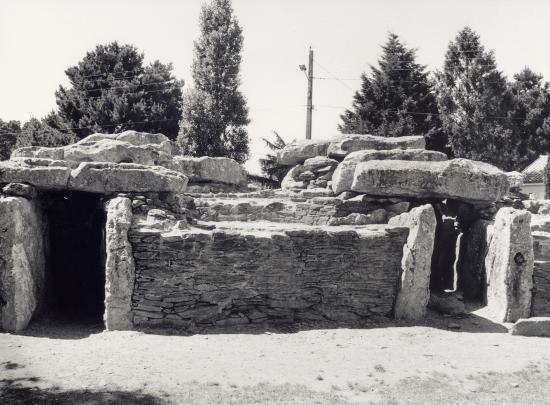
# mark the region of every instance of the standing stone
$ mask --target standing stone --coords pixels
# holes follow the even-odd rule
[[[497,320],[505,322],[514,322],[521,318],[529,317],[531,309],[531,292],[533,285],[533,245],[530,226],[531,214],[525,210],[518,210],[508,207],[499,210],[495,218],[494,230],[485,261],[488,280],[487,293],[487,307]]]
[[[486,282],[485,259],[492,234],[492,222],[480,219],[472,223],[468,229],[464,231],[460,239],[460,246],[457,264],[458,289],[463,292],[464,298],[484,301]]]
[[[0,329],[9,332],[17,332],[25,328],[35,311],[40,300],[44,284],[45,256],[43,238],[43,232],[42,213],[38,204],[21,197],[0,197]]]
[[[407,241],[403,249],[401,286],[396,299],[394,315],[398,319],[420,319],[425,315],[430,293],[429,289],[431,264],[436,226],[436,219],[433,207],[428,204],[413,209],[409,212],[390,218],[389,225],[409,227],[409,233]]]
[[[135,276],[135,268],[131,245],[127,237],[132,221],[132,206],[131,199],[118,197],[109,201],[106,206],[107,211],[106,232],[106,266],[105,307],[104,322],[107,330],[130,330],[133,326],[131,308]]]

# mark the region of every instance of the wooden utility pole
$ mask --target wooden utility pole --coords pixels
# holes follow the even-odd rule
[[[313,108],[312,101],[313,76],[313,51],[310,46],[309,51],[309,62],[307,74],[308,82],[307,105],[306,133],[306,139],[311,139],[312,125],[312,112]]]

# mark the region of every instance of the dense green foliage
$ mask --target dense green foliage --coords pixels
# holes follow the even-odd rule
[[[239,73],[243,40],[242,31],[233,13],[230,0],[213,0],[208,4],[203,6],[200,17],[200,37],[195,43],[192,71],[194,82],[194,88],[186,92],[183,102],[183,113],[178,140],[184,154],[199,156],[226,156],[243,163],[247,159],[249,151],[249,141],[246,126],[249,122],[246,100],[238,88],[240,84]]]
[[[397,35],[390,33],[387,42],[382,48],[382,55],[378,62],[378,67],[371,66],[370,75],[363,74],[361,87],[354,96],[352,109],[346,110],[341,117],[342,122],[339,126],[339,130],[344,133],[370,134],[384,136],[425,135],[428,149],[445,151],[447,142],[441,130],[441,124],[439,120],[436,100],[434,96],[425,66],[416,63],[416,50],[407,48],[402,44]]]
[[[10,155],[12,151],[15,147],[17,139],[21,130],[19,121],[4,121],[0,119],[0,160],[4,160],[9,159]]]
[[[63,132],[49,125],[46,121],[46,119],[39,120],[35,118],[32,118],[24,124],[17,138],[16,147],[35,146],[55,147],[67,145],[78,141],[78,139],[72,132]]]
[[[156,61],[146,66],[143,63],[144,55],[131,45],[122,45],[115,42],[105,45],[98,45],[95,50],[90,52],[76,65],[65,70],[71,84],[69,88],[61,86],[56,93],[57,102],[61,123],[72,130],[80,139],[94,132],[115,133],[130,129],[155,133],[160,132],[172,139],[176,138],[179,129],[178,122],[181,117],[182,86],[184,82],[176,80],[172,73],[172,65]]]
[[[507,115],[513,103],[513,98],[504,75],[498,71],[493,53],[485,51],[476,33],[467,27],[459,32],[455,40],[450,42],[445,58],[443,70],[436,74],[436,90],[441,120],[453,152],[456,157],[463,157],[488,162],[506,169],[513,168],[513,158],[515,151],[514,132]]]

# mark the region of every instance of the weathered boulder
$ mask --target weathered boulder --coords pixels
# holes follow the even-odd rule
[[[519,319],[513,326],[510,330],[511,335],[538,337],[550,337],[550,317],[533,317],[531,318]]]
[[[438,292],[431,292],[429,300],[428,307],[442,314],[453,315],[461,315],[465,313],[465,305],[463,301],[463,298],[459,292],[446,292],[440,291]]]
[[[487,306],[489,311],[497,320],[505,322],[514,322],[521,318],[529,317],[531,309],[531,292],[533,285],[533,244],[530,226],[531,214],[527,211],[506,207],[499,210],[495,218],[493,234],[485,261],[488,282],[487,289]]]
[[[384,137],[371,135],[352,134],[336,138],[330,143],[326,154],[330,157],[338,158],[342,158],[355,151],[370,150],[407,149],[425,149],[425,140],[423,136]]]
[[[303,181],[297,179],[304,170],[305,170],[302,165],[296,165],[286,174],[281,183],[281,189],[285,190],[302,189],[306,188],[307,184]]]
[[[155,165],[167,160],[170,160],[173,152],[172,144],[167,137],[161,134],[152,134],[133,131],[126,131],[119,134],[92,134],[76,143],[60,147],[42,147],[34,146],[21,148],[14,150],[11,157],[30,157],[81,162],[93,161],[98,162],[131,163]]]
[[[300,164],[310,158],[313,158],[317,156],[327,156],[327,150],[331,141],[329,140],[319,140],[308,140],[294,141],[291,143],[286,145],[278,154],[277,159],[278,163],[282,165],[293,166]]]
[[[492,202],[497,200],[507,192],[509,186],[508,179],[505,173],[490,164],[464,159],[452,159],[454,160],[429,162],[422,161],[386,160],[376,160],[359,163],[356,168],[355,177],[350,190],[371,195],[445,199],[449,198],[469,202]]]
[[[185,191],[187,183],[187,177],[181,173],[158,166],[150,166],[125,163],[116,164],[112,163],[89,162],[87,163],[81,163],[78,168],[73,170],[71,173],[67,188],[73,190],[101,193],[124,192],[160,192],[164,191],[168,192],[179,193]]]
[[[394,310],[394,316],[398,319],[420,319],[425,315],[429,297],[431,260],[433,251],[436,223],[434,208],[430,205],[425,205],[413,208],[410,212],[401,214],[390,219],[388,225],[409,227],[409,232],[407,241],[403,247],[401,286],[396,299]]]
[[[4,331],[16,332],[25,328],[30,320],[41,297],[44,283],[45,254],[44,249],[42,214],[39,204],[20,197],[0,197],[0,228],[2,232],[2,243],[0,243],[0,326]]]
[[[7,195],[14,196],[23,197],[27,199],[31,200],[36,197],[37,193],[36,189],[32,186],[27,184],[21,183],[9,183],[2,188],[2,192]]]
[[[447,155],[441,152],[419,149],[392,149],[388,150],[363,150],[353,152],[346,156],[342,162],[338,166],[334,172],[332,178],[332,189],[337,194],[350,190],[353,182],[355,171],[358,163],[373,160],[404,160],[427,161],[442,161],[447,160]]]
[[[105,241],[106,260],[105,269],[106,278],[105,289],[105,305],[104,322],[107,330],[128,330],[133,328],[133,322],[131,308],[135,276],[135,268],[131,245],[128,239],[128,232],[132,223],[132,204],[129,198],[114,198],[106,204],[107,215]]]
[[[458,260],[456,264],[456,268],[458,279],[458,289],[462,291],[465,298],[483,301],[486,284],[485,259],[490,241],[492,236],[492,222],[481,219],[472,223],[463,233],[460,238],[460,247]]]
[[[522,173],[515,171],[511,171],[513,172],[505,172],[508,178],[510,186],[510,189],[520,189],[523,184],[524,180],[524,176]]]
[[[304,161],[303,165],[304,169],[309,171],[313,171],[326,168],[336,167],[339,163],[337,160],[329,158],[325,156],[315,156],[317,157],[310,158]]]
[[[171,169],[176,170],[188,176],[190,182],[216,182],[241,186],[247,184],[247,171],[238,163],[232,159],[224,157],[201,157],[175,156],[171,165],[165,165]]]
[[[62,189],[66,188],[71,172],[71,168],[63,161],[58,161],[49,159],[33,158],[13,158],[9,160],[0,162],[0,183],[26,183],[44,189]]]

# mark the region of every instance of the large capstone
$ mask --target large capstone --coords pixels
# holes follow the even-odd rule
[[[372,195],[398,197],[453,199],[469,202],[494,202],[506,194],[509,186],[508,179],[505,173],[492,165],[486,163],[464,159],[455,159],[447,161],[429,161],[377,160],[359,163],[356,169],[351,191]]]
[[[10,332],[16,332],[25,328],[35,311],[43,290],[44,278],[45,258],[42,213],[37,202],[18,197],[0,197],[0,229],[2,240],[0,247],[0,329]]]
[[[525,210],[518,210],[508,207],[499,210],[495,218],[493,234],[485,261],[488,282],[487,289],[487,308],[497,321],[514,322],[521,318],[530,316],[531,308],[531,292],[533,285],[533,245],[530,226],[531,214]]]
[[[336,169],[332,177],[332,188],[336,195],[346,191],[350,191],[353,181],[356,167],[361,162],[366,162],[372,160],[404,160],[427,161],[442,161],[447,160],[447,155],[441,152],[419,149],[393,149],[389,150],[363,150],[353,152],[346,156]]]
[[[247,173],[242,166],[232,159],[224,157],[201,157],[175,156],[171,165],[166,165],[166,167],[185,173],[189,178],[189,182],[217,182],[226,184],[245,185],[247,181]]]
[[[351,134],[337,138],[328,145],[327,155],[336,158],[342,158],[355,151],[370,150],[408,149],[425,149],[425,140],[423,136],[384,137],[380,136],[356,134]]]
[[[431,260],[433,251],[436,226],[436,219],[434,210],[431,205],[426,205],[414,208],[410,212],[399,215],[390,219],[388,225],[409,227],[409,232],[407,241],[403,249],[401,284],[396,300],[394,310],[394,316],[398,319],[420,319],[425,315],[429,297]]]
[[[78,168],[72,171],[68,185],[68,189],[82,191],[101,193],[124,192],[165,192],[179,193],[184,192],[187,184],[187,177],[181,173],[158,166],[150,166],[126,163],[117,164],[113,163],[90,162],[88,163],[81,163]]]

